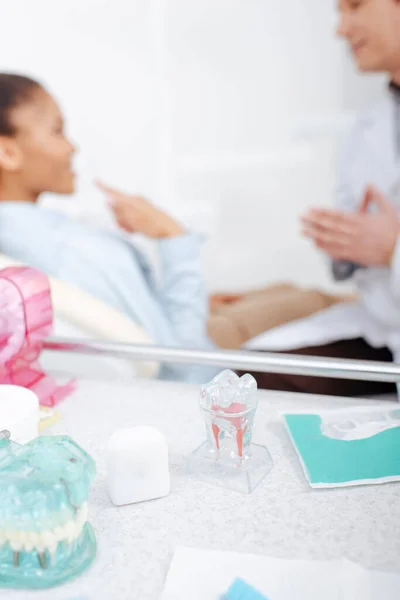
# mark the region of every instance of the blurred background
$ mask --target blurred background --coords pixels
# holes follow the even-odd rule
[[[19,71],[39,79],[57,96],[67,116],[68,131],[81,150],[76,162],[81,176],[78,194],[72,199],[46,198],[46,202],[109,227],[110,221],[103,198],[91,182],[96,177],[120,189],[145,195],[206,236],[203,257],[209,290],[239,290],[279,280],[288,280],[329,289],[332,285],[324,260],[299,234],[298,217],[308,206],[332,203],[337,152],[355,110],[373,102],[382,93],[383,83],[379,77],[358,77],[342,43],[335,39],[336,0],[107,0],[14,0],[0,3],[0,70]]]

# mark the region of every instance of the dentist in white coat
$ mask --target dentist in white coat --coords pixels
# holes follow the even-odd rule
[[[345,145],[340,167],[334,210],[313,209],[302,218],[303,233],[331,258],[333,277],[337,280],[353,279],[359,294],[359,301],[342,303],[322,311],[311,317],[283,326],[257,337],[247,344],[247,348],[286,351],[301,354],[400,362],[400,80],[400,0],[339,0],[339,35],[346,39],[359,69],[364,72],[384,72],[388,74],[388,87],[385,100],[379,105],[360,115]],[[286,375],[254,374],[262,388],[339,395],[359,395],[395,391],[394,385],[366,382],[357,382]]]

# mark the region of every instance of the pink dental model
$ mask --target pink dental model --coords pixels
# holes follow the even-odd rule
[[[72,392],[75,388],[74,383],[70,382],[63,386],[59,386],[52,378],[44,373],[38,361],[44,342],[51,332],[53,323],[53,315],[49,283],[46,277],[40,272],[28,267],[11,267],[0,271],[0,384],[10,384],[25,387],[32,390],[38,397],[41,404],[47,406],[53,406]]]

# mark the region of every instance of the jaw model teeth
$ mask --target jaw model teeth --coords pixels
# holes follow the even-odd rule
[[[76,512],[75,519],[70,519],[62,526],[58,525],[53,530],[35,531],[28,531],[18,530],[10,528],[0,529],[0,552],[4,546],[8,544],[13,553],[13,558],[14,566],[19,566],[20,562],[20,552],[31,553],[37,551],[39,562],[41,568],[47,568],[46,551],[52,559],[56,555],[58,544],[73,545],[80,537],[87,521],[88,511],[88,505],[85,501]]]
[[[87,520],[88,512],[87,498],[90,486],[95,474],[95,462],[69,437],[40,437],[23,446],[11,442],[6,434],[0,433],[0,587],[27,589],[49,588],[72,579],[85,570],[93,562],[96,552],[96,543],[93,531]]]

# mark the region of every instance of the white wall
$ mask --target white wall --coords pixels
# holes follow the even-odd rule
[[[143,193],[173,211],[190,225],[210,234],[209,243],[205,247],[204,262],[210,287],[246,287],[278,279],[292,279],[308,284],[330,286],[324,262],[298,235],[298,216],[308,205],[330,203],[334,182],[334,165],[338,143],[345,128],[349,112],[365,104],[365,98],[379,95],[380,82],[375,80],[359,81],[340,44],[334,38],[335,2],[327,0],[115,0],[14,0],[0,3],[0,70],[19,70],[42,79],[59,98],[67,114],[70,132],[81,148],[78,164],[82,173],[81,189],[69,207],[88,210],[103,219],[103,199],[90,183],[95,176],[124,189]]]

